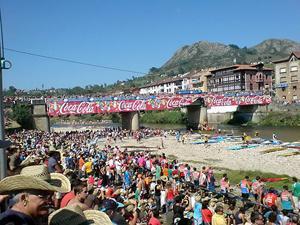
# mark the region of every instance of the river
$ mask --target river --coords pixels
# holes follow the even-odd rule
[[[285,142],[300,141],[300,127],[246,127],[229,125],[219,124],[216,129],[221,129],[222,132],[237,135],[241,135],[245,132],[247,135],[254,136],[255,132],[258,132],[260,137],[268,139],[272,139],[272,134],[275,133],[279,139]],[[161,129],[168,130],[172,129],[173,130],[185,130],[185,124],[141,124],[141,126],[146,127]],[[115,127],[122,126],[118,123],[102,123],[98,125],[101,127]],[[67,127],[71,125],[65,124],[55,124],[51,127]],[[88,129],[89,126],[96,126],[94,125],[87,124],[75,125],[79,128],[81,127],[85,127]]]

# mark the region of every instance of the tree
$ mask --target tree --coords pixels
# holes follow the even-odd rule
[[[237,45],[233,44],[229,44],[229,48],[230,47],[234,49],[239,49],[239,47]]]
[[[9,86],[9,87],[5,94],[8,96],[11,96],[15,95],[15,94],[17,90],[18,89],[13,86]]]
[[[23,128],[27,129],[31,129],[33,128],[31,107],[28,105],[21,104],[17,104],[12,107],[12,118],[19,123],[22,127]]]
[[[151,67],[149,71],[150,74],[157,73],[159,72],[159,69],[155,67]]]
[[[184,74],[185,71],[184,71],[183,67],[180,66],[178,69],[178,74]]]

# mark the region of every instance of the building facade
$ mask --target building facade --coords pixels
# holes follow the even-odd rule
[[[211,72],[209,72],[213,69],[205,69],[207,70],[193,71],[189,73],[183,77],[182,85],[182,89],[185,90],[198,90],[203,92],[207,92],[207,76],[211,75]]]
[[[162,93],[167,94],[171,94],[176,93],[176,91],[182,90],[182,84],[183,78],[181,77],[176,77],[172,78],[168,78],[164,80],[156,82],[151,83],[140,88],[139,94],[160,94]]]
[[[290,102],[288,103],[295,102],[299,102],[300,100],[300,51],[296,51],[291,53],[291,54],[288,58],[272,62],[275,64],[275,83],[276,97],[281,101]]]
[[[273,70],[269,68],[265,68],[263,64],[261,63],[254,65],[235,65],[227,67],[216,69],[211,71],[211,74],[207,76],[208,82],[207,86],[208,92],[218,93],[235,92],[245,91],[252,92],[256,92],[260,91],[269,93],[272,88],[272,72]]]

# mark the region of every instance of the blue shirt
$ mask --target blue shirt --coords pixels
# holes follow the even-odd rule
[[[193,217],[199,221],[199,219],[202,220],[202,204],[198,202],[196,202],[194,208],[194,213]]]
[[[48,160],[48,172],[50,173],[54,173],[56,171],[55,167],[57,164],[57,162],[55,158],[54,157],[50,157]]]
[[[14,210],[9,209],[7,210],[1,214],[0,215],[0,224],[3,225],[36,225],[33,219],[29,216],[25,214]]]

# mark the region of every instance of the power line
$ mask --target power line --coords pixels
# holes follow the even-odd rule
[[[136,71],[119,68],[100,65],[89,63],[73,60],[64,58],[49,56],[38,54],[30,52],[22,51],[14,49],[9,48],[5,48],[5,50],[17,53],[24,54],[37,57],[48,59],[65,62],[76,64],[77,64],[94,67],[105,69],[113,70],[117,71],[128,72],[133,73],[146,75],[148,73]]]

